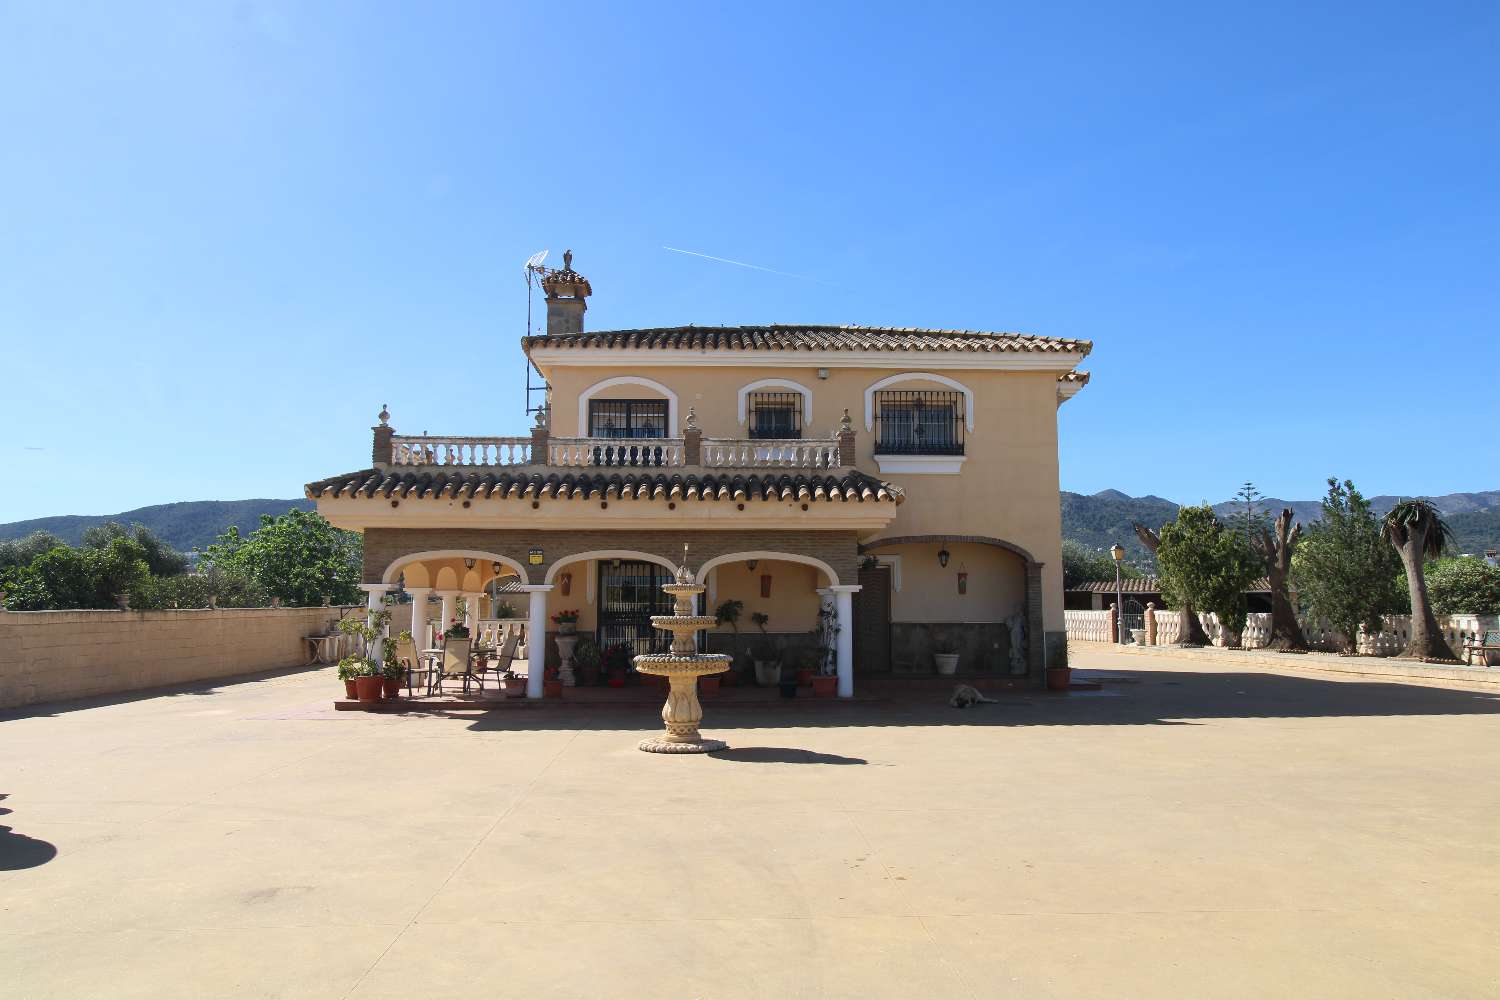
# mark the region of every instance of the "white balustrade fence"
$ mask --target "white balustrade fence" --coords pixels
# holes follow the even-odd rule
[[[1114,640],[1110,633],[1110,617],[1108,611],[1097,611],[1068,610],[1064,611],[1066,635],[1069,640],[1100,642],[1109,642]]]
[[[702,444],[702,462],[705,467],[724,468],[790,467],[799,468],[839,468],[839,445],[837,440],[765,439],[705,439]]]
[[[515,653],[515,659],[524,659],[526,655],[524,651],[526,642],[526,635],[528,623],[527,619],[481,619],[476,623],[474,641],[476,645],[499,647],[509,633],[519,633],[520,642]]]
[[[425,436],[392,436],[393,464],[397,466],[418,466],[469,467],[524,465],[530,463],[531,439],[527,437],[431,437]]]
[[[1180,612],[1168,610],[1155,610],[1153,614],[1156,622],[1156,644],[1161,645],[1174,644],[1178,642],[1181,629],[1181,616]]]
[[[548,465],[567,467],[619,467],[640,468],[679,467],[684,465],[684,442],[679,438],[633,439],[592,438],[555,438],[550,440],[548,450]]]

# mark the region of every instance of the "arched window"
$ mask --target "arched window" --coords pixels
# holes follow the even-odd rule
[[[742,387],[738,394],[739,422],[747,427],[747,437],[754,439],[796,439],[801,437],[804,429],[811,421],[811,392],[801,384],[786,379],[773,378],[756,381]]]

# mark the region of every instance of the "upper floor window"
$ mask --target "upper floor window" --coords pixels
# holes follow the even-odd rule
[[[879,390],[875,394],[876,453],[894,455],[964,455],[965,395],[961,391],[925,390]]]
[[[749,429],[749,437],[753,439],[796,439],[801,437],[804,401],[801,392],[756,391],[749,394],[747,402]]]
[[[590,437],[623,439],[666,438],[668,419],[668,400],[640,400],[590,399],[589,403],[589,426],[588,433]]]

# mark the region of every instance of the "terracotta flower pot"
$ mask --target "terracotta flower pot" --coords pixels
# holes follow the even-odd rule
[[[509,697],[520,697],[525,695],[527,683],[524,678],[509,678],[503,681],[504,692]]]
[[[796,672],[796,680],[799,685],[805,686],[811,684],[813,677],[813,671],[809,668],[799,668]]]
[[[361,676],[355,679],[357,699],[362,702],[376,702],[381,700],[384,687],[384,681],[382,677],[376,676]]]
[[[383,694],[386,699],[393,699],[399,697],[401,690],[401,680],[398,678],[382,678],[383,682]]]
[[[699,693],[700,697],[712,697],[718,695],[720,688],[720,678],[716,675],[707,675],[699,677]]]
[[[544,697],[549,698],[562,698],[563,686],[561,680],[544,679]]]
[[[346,697],[351,700],[358,698],[357,687],[355,678],[348,678],[343,681],[345,687]]]
[[[738,673],[733,669],[718,675],[721,687],[733,687],[738,685],[739,681]]]
[[[608,675],[607,684],[612,688],[623,688],[626,683],[626,674],[622,671],[613,671]]]
[[[1068,691],[1071,680],[1071,670],[1067,667],[1049,667],[1046,672],[1047,688],[1051,691]]]
[[[833,675],[818,675],[811,678],[812,692],[815,697],[825,698],[834,697],[837,692],[837,677]]]

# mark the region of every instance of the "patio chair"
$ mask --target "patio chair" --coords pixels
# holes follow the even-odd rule
[[[507,626],[499,643],[493,666],[483,666],[474,674],[479,681],[479,690],[483,692],[483,674],[493,673],[497,691],[503,690],[503,675],[508,671],[515,657],[520,638],[519,631]]]
[[[435,658],[422,656],[417,649],[414,641],[397,639],[397,661],[404,667],[408,697],[412,696],[419,678],[425,694],[431,694],[432,677]]]

